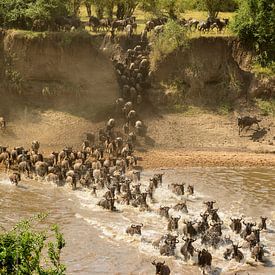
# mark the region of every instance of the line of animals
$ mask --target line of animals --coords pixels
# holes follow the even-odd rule
[[[111,31],[112,35],[116,31],[125,31],[127,36],[130,37],[135,33],[137,33],[137,28],[138,26],[136,21],[136,17],[133,16],[125,19],[119,20],[113,20],[105,18],[103,19],[98,19],[97,17],[91,16],[88,21],[86,25],[90,27],[90,30],[93,30],[94,32],[103,31]],[[204,21],[200,21],[196,19],[190,18],[187,20],[183,18],[176,21],[181,25],[187,29],[187,30],[192,31],[208,32],[215,29],[218,33],[224,31],[229,22],[229,19],[222,19],[216,18],[214,19],[208,18]],[[153,18],[149,20],[145,23],[145,27],[142,32],[143,36],[145,32],[147,33],[153,31],[156,33],[159,33],[163,31],[165,25],[168,21],[168,17],[161,17],[157,18]]]

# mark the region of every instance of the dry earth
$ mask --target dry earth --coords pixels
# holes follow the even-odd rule
[[[157,117],[156,116],[145,119],[148,129],[148,136],[145,138],[139,138],[137,147],[139,156],[143,160],[141,164],[144,168],[167,167],[200,166],[275,166],[275,127],[275,120],[272,116],[263,118],[261,125],[266,133],[263,137],[256,136],[253,130],[246,132],[240,137],[236,123],[236,118],[232,115],[222,116],[214,114],[194,114],[190,115],[182,114],[167,114]],[[85,119],[65,112],[49,111],[42,112],[38,111],[26,111],[8,122],[8,127],[5,133],[0,133],[0,145],[18,146],[21,145],[29,147],[32,140],[40,140],[42,152],[47,153],[53,150],[59,150],[68,145],[78,148],[83,140],[85,132],[96,131],[104,126],[104,122],[93,122]],[[259,141],[252,141],[253,137]]]

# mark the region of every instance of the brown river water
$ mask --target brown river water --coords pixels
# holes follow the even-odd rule
[[[245,257],[244,262],[238,263],[233,260],[228,261],[224,260],[222,255],[225,250],[225,245],[216,250],[210,249],[213,256],[212,269],[208,274],[275,274],[275,168],[242,168],[238,169],[220,168],[188,168],[179,170],[161,170],[165,173],[162,187],[157,190],[155,196],[157,202],[153,204],[149,203],[152,212],[141,212],[135,208],[123,205],[117,205],[118,212],[112,213],[104,210],[96,205],[103,191],[99,193],[98,198],[92,197],[89,190],[82,190],[72,191],[66,187],[57,187],[50,183],[37,181],[23,180],[17,188],[11,185],[5,175],[0,175],[0,225],[8,229],[21,218],[26,218],[41,212],[48,212],[50,217],[46,220],[50,224],[59,223],[66,240],[66,246],[63,253],[63,261],[67,266],[67,274],[155,274],[155,268],[151,263],[152,259],[165,260],[171,270],[171,274],[201,274],[199,268],[195,265],[196,257],[186,263],[182,259],[180,252],[182,241],[177,245],[176,257],[161,257],[151,243],[166,232],[167,221],[159,216],[156,212],[160,205],[173,205],[182,198],[168,191],[168,183],[183,182],[195,185],[195,195],[182,197],[187,200],[189,214],[181,214],[179,231],[181,231],[183,220],[190,218],[195,219],[199,217],[199,213],[204,210],[203,201],[210,199],[216,200],[220,216],[224,221],[223,234],[242,244]],[[241,239],[229,229],[230,216],[240,216],[245,215],[245,220],[259,220],[260,216],[268,216],[268,231],[261,231],[261,240],[267,251],[265,264],[255,262],[250,257],[249,250]],[[125,229],[132,223],[143,223],[142,236],[137,237],[126,236]],[[146,184],[152,175],[160,170],[142,172],[141,182]],[[200,239],[193,243],[196,248],[201,248]],[[176,215],[180,213],[169,213]]]

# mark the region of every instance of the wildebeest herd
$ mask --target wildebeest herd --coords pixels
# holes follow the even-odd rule
[[[137,34],[138,24],[135,16],[133,16],[123,19],[98,18],[94,16],[90,16],[88,22],[77,22],[73,21],[71,26],[71,30],[73,30],[87,26],[91,31],[98,32],[110,32],[114,35],[116,31],[117,32],[125,32],[127,37],[130,38],[133,34]],[[209,17],[205,20],[198,20],[193,18],[185,19],[175,19],[178,23],[188,31],[192,32],[197,31],[203,33],[216,30],[217,32],[221,33],[225,30],[230,20],[226,18],[222,19],[216,18],[213,19]],[[142,34],[154,31],[155,33],[159,33],[163,31],[165,25],[168,21],[168,17],[158,17],[156,18],[152,18],[145,22],[145,26],[143,29]],[[65,26],[69,26],[66,23]]]
[[[104,129],[99,130],[98,134],[86,133],[86,137],[80,149],[76,150],[68,147],[58,152],[53,152],[48,155],[43,155],[40,151],[40,145],[39,141],[33,141],[29,150],[22,147],[15,147],[10,150],[5,146],[0,146],[0,161],[8,172],[11,183],[16,185],[21,181],[22,175],[28,178],[39,178],[60,185],[72,186],[72,190],[83,188],[90,190],[92,196],[97,197],[99,189],[104,193],[97,204],[104,209],[115,212],[120,204],[136,208],[142,211],[153,211],[149,204],[156,204],[155,191],[164,184],[163,173],[156,173],[149,181],[145,188],[141,189],[141,172],[138,168],[138,158],[134,153],[136,137],[140,133],[137,125],[126,115],[125,120],[129,127],[129,132],[120,135],[114,118],[108,120]],[[223,231],[227,229],[219,214],[219,209],[214,207],[216,201],[204,201],[205,209],[201,213],[199,219],[192,218],[185,220],[178,216],[171,215],[171,209],[184,214],[189,213],[187,202],[182,199],[173,206],[161,205],[157,213],[167,221],[167,233],[157,240],[152,241],[153,247],[159,250],[160,255],[164,256],[177,257],[175,251],[180,239],[184,241],[180,248],[183,261],[187,261],[197,255],[197,263],[203,270],[211,268],[212,260],[212,255],[209,249],[224,249],[224,260],[244,261],[244,255],[239,244],[232,241],[229,236],[224,236]],[[262,217],[258,223],[245,221],[243,217],[230,217],[231,223],[229,227],[245,244],[245,249],[250,249],[252,258],[258,261],[264,261],[264,255],[266,251],[260,237],[262,230],[267,230],[267,217]],[[180,198],[184,195],[192,197],[195,193],[194,186],[189,184],[186,189],[184,183],[171,183],[168,187],[174,194]],[[130,224],[124,231],[131,236],[142,235],[143,223]],[[170,274],[170,268],[163,262],[151,262],[156,268],[156,274]],[[123,106],[122,113],[126,113]],[[195,241],[199,245],[192,245]],[[183,227],[179,227],[180,222]]]

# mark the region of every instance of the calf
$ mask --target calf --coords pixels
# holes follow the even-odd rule
[[[170,268],[166,265],[165,264],[165,260],[163,263],[159,262],[156,263],[155,260],[152,263],[152,265],[154,265],[156,269],[156,274],[159,275],[169,275],[170,273]]]

